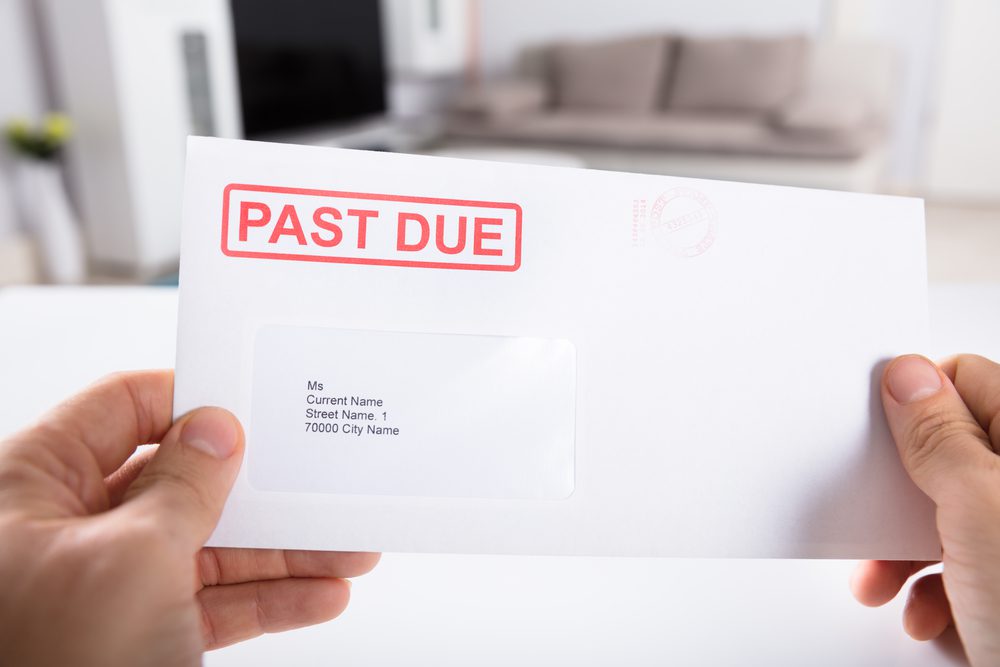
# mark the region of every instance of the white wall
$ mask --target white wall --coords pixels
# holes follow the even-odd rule
[[[928,111],[933,91],[932,84],[936,61],[939,56],[940,24],[943,0],[832,0],[829,30],[830,37],[881,41],[893,49],[896,61],[896,90],[892,92],[897,101],[893,113],[887,174],[888,184],[894,190],[919,191],[919,181],[927,136]]]
[[[0,0],[0,123],[5,123],[11,116],[37,116],[44,108],[44,92],[36,50],[28,0]]]
[[[480,0],[481,8],[481,53],[484,72],[488,74],[508,67],[523,46],[557,39],[603,37],[647,32],[678,31],[703,34],[733,33],[754,34],[801,32],[816,34],[822,27],[827,9],[825,0],[675,0],[668,2],[656,0]]]
[[[930,133],[925,158],[923,182],[930,195],[941,199],[1000,201],[1000,85],[997,72],[1000,61],[1000,36],[996,33],[1000,23],[1000,3],[995,0],[952,0],[945,5],[937,82],[931,113]]]
[[[4,126],[12,117],[27,117],[33,120],[45,110],[45,97],[36,48],[28,0],[0,0],[0,127]],[[14,209],[10,188],[10,156],[5,142],[0,140],[0,237],[16,226]]]

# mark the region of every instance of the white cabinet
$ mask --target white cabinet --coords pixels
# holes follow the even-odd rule
[[[240,135],[239,106],[229,3],[225,0],[42,0],[42,16],[61,105],[75,122],[75,137],[68,152],[69,177],[79,206],[90,254],[96,264],[119,268],[141,277],[172,267],[178,259],[185,142],[187,135],[199,131],[232,138]]]

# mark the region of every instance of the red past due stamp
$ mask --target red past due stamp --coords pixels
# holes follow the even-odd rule
[[[238,184],[225,187],[223,195],[221,235],[221,250],[226,256],[260,259],[511,272],[520,268],[522,215],[521,207],[514,203],[348,192]]]

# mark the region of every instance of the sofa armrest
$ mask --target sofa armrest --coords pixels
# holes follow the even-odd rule
[[[805,79],[800,94],[776,114],[772,119],[775,126],[781,130],[818,133],[849,133],[859,129],[884,129],[888,124],[896,88],[896,67],[893,51],[884,45],[862,41],[822,41],[815,44]]]
[[[451,110],[459,114],[493,120],[508,118],[522,114],[536,112],[547,106],[549,99],[549,92],[546,86],[540,81],[529,79],[511,79],[496,81],[463,90],[451,105]]]

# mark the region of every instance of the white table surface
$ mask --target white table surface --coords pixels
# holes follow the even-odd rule
[[[919,644],[904,636],[900,624],[901,599],[879,609],[862,608],[850,598],[846,581],[854,563],[839,561],[756,561],[386,554],[377,570],[355,582],[352,605],[340,619],[322,626],[265,637],[209,654],[205,664],[220,667],[226,665],[563,665],[814,665],[931,666],[964,664],[954,633],[939,641]],[[14,288],[0,291],[0,435],[28,423],[52,403],[111,370],[173,366],[177,293],[167,288]],[[1000,359],[1000,286],[933,286],[931,302],[934,352],[974,351]]]

